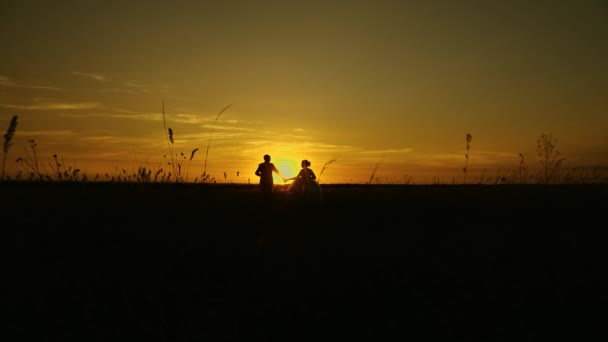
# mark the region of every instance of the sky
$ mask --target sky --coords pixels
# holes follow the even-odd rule
[[[27,169],[15,159],[32,157],[29,140],[36,142],[36,157],[42,170],[53,170],[55,154],[64,168],[72,167],[89,176],[135,172],[139,168],[170,170],[171,155],[177,157],[191,181],[205,172],[218,182],[258,183],[254,171],[267,153],[287,178],[296,174],[302,159],[309,160],[321,183],[463,183],[465,166],[468,180],[516,175],[522,162],[530,174],[540,166],[536,143],[541,134],[551,134],[565,169],[591,170],[608,168],[608,1],[154,1],[55,1],[5,0],[0,3],[0,128],[4,133],[14,115],[19,118],[5,168],[10,176]],[[173,130],[173,144],[168,140],[166,127]],[[467,151],[467,133],[472,137]]]

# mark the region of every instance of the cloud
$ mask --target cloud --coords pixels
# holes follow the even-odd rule
[[[215,131],[226,130],[236,131],[255,132],[259,132],[253,128],[247,127],[228,126],[216,125],[215,127]],[[201,128],[205,128],[210,129],[214,127],[211,125],[202,125]]]
[[[135,113],[131,114],[114,114],[108,115],[113,118],[118,118],[134,120],[156,121],[158,121],[162,120],[162,116],[160,114],[154,113]]]
[[[105,92],[118,93],[135,94],[135,92],[130,90],[119,88],[109,88],[107,89],[106,89],[101,90]]]
[[[518,165],[519,161],[518,153],[514,152],[486,151],[475,151],[475,153],[469,153],[469,167],[475,167],[480,166],[485,167],[489,165]],[[457,165],[460,163],[464,168],[465,162],[465,152],[461,153],[443,154],[432,154],[426,155],[422,158],[420,160],[424,159],[425,161],[434,165],[448,164]]]
[[[100,106],[100,104],[96,102],[74,103],[58,103],[47,102],[34,105],[20,105],[4,104],[0,104],[1,107],[24,110],[68,110],[89,109],[96,108]]]
[[[25,136],[72,136],[76,134],[73,131],[69,130],[50,130],[48,131],[20,131],[18,135]]]
[[[5,76],[1,75],[0,76],[0,87],[22,88],[35,89],[48,90],[57,91],[61,91],[62,89],[60,88],[48,86],[35,85],[29,84],[21,84],[16,82]]]
[[[129,87],[136,88],[144,88],[145,86],[141,84],[135,82],[129,81],[128,81],[124,83],[124,85]]]
[[[141,148],[153,148],[155,149],[159,146],[165,146],[162,141],[155,137],[127,136],[115,135],[104,135],[92,136],[84,136],[80,138],[80,141],[86,142],[87,146],[93,147],[97,146],[103,148],[110,144],[118,146],[137,146]]]
[[[74,75],[79,76],[91,79],[97,81],[106,81],[107,79],[107,77],[103,75],[95,73],[92,73],[80,72],[75,71],[71,73]]]
[[[131,81],[126,81],[123,85],[133,90],[136,90],[144,93],[148,93],[149,91],[149,87],[143,84]]]
[[[395,154],[406,153],[410,153],[414,150],[410,148],[403,148],[401,149],[393,149],[377,150],[361,151],[361,153],[370,154]]]
[[[151,88],[151,87],[138,83],[131,81],[127,81],[122,83],[122,87],[120,86],[109,88],[103,89],[100,91],[114,93],[134,94],[149,93]],[[101,76],[100,74],[96,76]]]
[[[103,142],[112,143],[119,143],[124,141],[125,139],[121,137],[115,136],[111,136],[105,135],[107,136],[94,136],[84,137],[80,140],[87,141]]]

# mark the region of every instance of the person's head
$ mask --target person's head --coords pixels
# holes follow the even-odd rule
[[[264,161],[266,162],[270,162],[271,158],[270,155],[267,154],[263,156]]]
[[[310,167],[311,164],[310,161],[306,160],[302,160],[301,165],[303,168]]]

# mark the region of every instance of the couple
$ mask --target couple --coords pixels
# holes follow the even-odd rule
[[[280,176],[284,182],[293,180],[294,182],[289,186],[288,191],[293,192],[300,192],[315,191],[320,187],[316,181],[316,176],[312,169],[309,168],[311,164],[309,160],[302,160],[301,165],[302,168],[296,177],[289,178],[285,178],[271,161],[271,157],[268,155],[264,155],[264,162],[259,164],[255,172],[256,176],[260,177],[260,185],[265,195],[270,195],[273,190],[273,178],[272,176],[273,172]]]

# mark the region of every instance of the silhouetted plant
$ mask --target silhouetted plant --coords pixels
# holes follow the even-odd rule
[[[548,184],[552,181],[554,181],[558,171],[562,163],[565,158],[560,158],[560,153],[555,147],[555,142],[551,134],[541,133],[537,141],[537,151],[540,158],[540,162],[544,176],[544,183]]]
[[[213,123],[208,143],[206,150],[203,173],[201,177],[203,181],[204,180],[211,179],[213,178],[210,178],[206,171],[207,169],[207,165],[208,155],[212,137],[214,132],[214,130],[216,123],[223,112],[228,109],[231,105],[228,105],[221,110],[216,117]]]
[[[37,152],[37,144],[34,139],[28,139],[29,147],[29,151],[27,147],[24,147],[26,157],[24,158],[20,157],[16,160],[18,167],[22,168],[25,172],[29,174],[29,180],[35,180],[44,181],[44,176],[41,172],[39,166]]]
[[[379,165],[378,162],[374,167],[370,176],[370,178],[368,182],[368,184],[371,184],[374,179],[375,175],[375,173]]]
[[[200,182],[201,183],[216,183],[216,179],[208,174],[204,173],[199,177],[197,177],[194,179],[194,183]]]
[[[63,159],[59,162],[57,154],[54,154],[53,157],[55,163],[53,164],[49,163],[51,168],[54,172],[56,176],[56,181],[69,181],[73,182],[79,180],[80,173],[80,169],[71,166],[65,167],[65,163]],[[86,175],[84,175],[82,180],[86,180]]]
[[[195,153],[200,149],[196,148],[191,151],[191,154],[188,161],[188,164],[186,168],[186,174],[185,179],[187,182],[188,178],[189,170],[191,162],[195,155]]]
[[[142,183],[147,183],[151,182],[151,178],[152,170],[148,168],[144,167],[139,167],[136,174],[136,178],[137,182]]]
[[[519,153],[520,160],[519,165],[519,181],[521,184],[525,184],[526,182],[525,176],[525,172],[524,155],[521,153]]]
[[[406,175],[403,176],[403,184],[407,185],[414,184],[414,177],[406,174]]]
[[[579,171],[576,178],[575,178],[578,183],[595,184],[608,182],[608,178],[606,178],[606,174],[604,172],[604,178],[602,178],[602,173],[599,167],[595,167],[590,170]]]
[[[160,167],[155,174],[154,178],[154,182],[157,182],[159,180],[158,177],[163,171],[162,167],[161,169]]]
[[[320,183],[321,176],[322,176],[327,167],[331,164],[337,160],[333,159],[324,164],[320,172],[318,177],[317,178],[317,182]]]
[[[463,177],[463,183],[466,184],[466,181],[469,164],[469,157],[470,143],[472,139],[472,138],[471,134],[467,134],[466,137],[466,147],[465,162],[465,166],[463,169],[464,176]]]
[[[163,125],[165,129],[170,155],[170,159],[167,163],[170,167],[171,172],[169,172],[161,177],[161,182],[182,182],[187,181],[190,164],[195,154],[199,149],[197,148],[193,149],[189,158],[186,166],[184,169],[184,163],[187,158],[182,151],[179,155],[174,153],[174,149],[173,146],[175,141],[174,138],[174,133],[172,128],[167,128],[164,102],[163,100],[162,105]],[[167,158],[167,156],[163,154],[163,158]],[[158,172],[155,177],[157,180]]]
[[[165,131],[165,135],[166,135],[169,152],[169,157],[170,155],[171,160],[169,164],[171,168],[174,172],[175,175],[176,167],[174,156],[173,146],[174,142],[173,135],[173,131],[171,128],[167,128],[166,121],[165,104],[163,99],[162,104],[162,110],[163,126]]]
[[[0,180],[4,180],[5,176],[5,170],[7,157],[10,146],[12,146],[12,140],[14,135],[16,131],[17,121],[17,115],[14,115],[11,120],[9,126],[5,135],[4,136],[3,153],[2,174],[1,172]]]
[[[433,176],[432,183],[432,184],[437,185],[441,185],[446,184],[444,180],[443,182],[440,177],[436,176]]]

